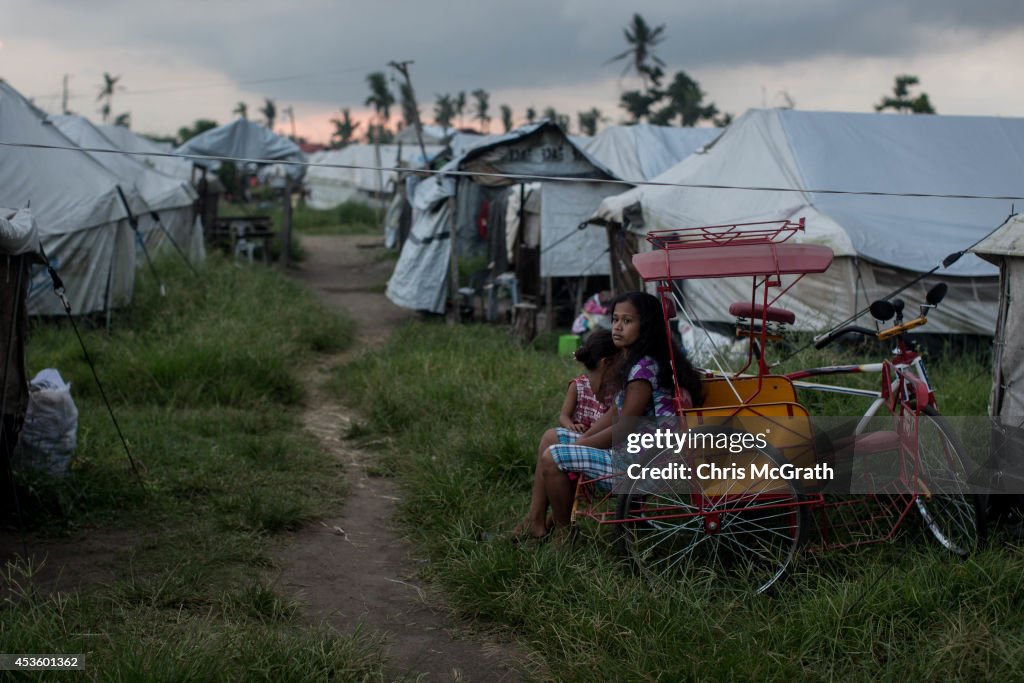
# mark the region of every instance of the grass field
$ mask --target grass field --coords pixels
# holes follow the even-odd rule
[[[894,542],[824,555],[803,555],[779,589],[759,597],[693,569],[684,582],[649,582],[634,577],[618,559],[604,530],[584,523],[579,543],[570,551],[549,545],[518,546],[502,540],[481,540],[483,532],[507,530],[526,512],[537,438],[555,419],[566,381],[580,371],[569,360],[508,345],[503,331],[480,327],[450,327],[420,324],[404,329],[389,346],[339,371],[334,389],[362,411],[366,421],[354,435],[372,442],[386,437],[381,467],[407,490],[400,509],[407,531],[430,553],[426,573],[443,586],[453,606],[461,613],[513,633],[542,656],[553,679],[573,681],[640,680],[854,680],[1019,679],[1024,668],[1024,554],[999,536],[968,560],[956,560],[925,534],[915,518]],[[945,404],[958,414],[984,414],[990,381],[984,350],[930,357],[930,372]],[[840,350],[800,359],[806,365],[855,361]],[[857,408],[825,397],[814,408],[840,416]]]
[[[318,210],[310,208],[303,203],[293,210],[293,229],[299,234],[322,235],[383,234],[378,226],[383,216],[383,208],[380,212],[359,202],[348,201],[332,209]],[[279,201],[262,208],[255,204],[243,206],[222,201],[219,208],[220,214],[224,216],[243,215],[269,215],[276,230],[281,230],[283,210]]]
[[[142,475],[135,478],[71,328],[65,323],[34,324],[28,348],[30,373],[45,367],[57,367],[71,386],[80,414],[77,454],[70,475],[59,480],[21,472],[19,479],[32,490],[21,499],[30,512],[33,537],[71,543],[100,534],[110,543],[110,571],[98,583],[82,591],[50,595],[37,584],[44,570],[21,563],[6,566],[0,581],[0,651],[86,653],[88,680],[382,680],[382,638],[364,630],[345,635],[304,626],[294,605],[275,587],[271,551],[281,533],[338,508],[345,489],[340,466],[325,459],[297,421],[304,390],[298,372],[318,353],[342,350],[351,344],[354,331],[349,320],[320,308],[310,293],[268,268],[241,268],[212,257],[195,280],[179,261],[157,263],[169,293],[163,299],[143,275],[132,309],[115,313],[112,332],[86,328],[84,339]]]

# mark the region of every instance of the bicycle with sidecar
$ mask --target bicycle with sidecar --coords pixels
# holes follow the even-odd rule
[[[927,323],[926,312],[942,300],[943,286],[931,290],[919,317],[904,321],[902,302],[877,301],[871,308],[876,320],[895,322],[882,331],[848,325],[819,340],[819,348],[846,334],[863,334],[895,342],[893,356],[876,364],[812,368],[782,375],[773,374],[764,354],[765,346],[796,318],[776,303],[805,276],[826,271],[834,257],[829,247],[787,241],[805,228],[802,219],[649,232],[653,250],[633,256],[633,264],[645,282],[654,283],[663,307],[666,334],[671,335],[672,321],[684,308],[673,283],[696,278],[750,278],[750,299],[729,306],[737,321],[737,334],[747,340],[746,365],[735,372],[707,372],[701,407],[686,408],[676,388],[674,419],[654,425],[623,425],[616,438],[616,474],[598,479],[579,478],[572,519],[584,517],[616,528],[616,543],[638,571],[658,574],[699,568],[744,580],[759,594],[780,580],[801,547],[821,551],[881,542],[891,538],[916,510],[929,532],[947,549],[963,557],[977,546],[985,524],[981,499],[970,492],[969,469],[958,435],[938,412],[923,362],[905,334]],[[798,390],[845,391],[842,387],[811,383],[812,377],[862,372],[880,372],[880,390],[845,389],[874,399],[865,416],[837,436],[816,426],[798,396]],[[630,449],[624,444],[645,442],[649,449]],[[876,428],[882,407],[886,428]]]

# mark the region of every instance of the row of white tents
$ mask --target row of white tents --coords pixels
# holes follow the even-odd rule
[[[1024,194],[1020,179],[1024,168],[1024,119],[954,116],[910,116],[753,109],[735,121],[715,143],[653,179],[658,185],[640,187],[604,200],[594,217],[629,234],[640,251],[651,247],[639,237],[649,231],[738,222],[806,218],[807,231],[794,239],[830,246],[837,257],[827,274],[806,278],[780,302],[797,314],[798,328],[821,331],[924,273],[933,273],[903,295],[909,301],[923,300],[923,292],[939,278],[950,284],[950,295],[930,320],[929,332],[992,334],[995,327],[998,287],[995,268],[971,254],[946,267],[941,264],[947,256],[967,249],[1003,223],[1012,210],[1012,197]],[[696,281],[686,283],[688,299],[700,320],[725,321],[729,304],[749,296],[748,283],[717,280],[712,284]]]
[[[79,148],[121,150],[105,133],[80,117],[51,117],[31,104],[7,83],[0,81],[0,138],[11,144],[0,146],[0,206],[32,209],[44,251],[63,279],[73,312],[80,314],[104,311],[132,300],[139,239],[151,248],[173,240],[183,249],[202,250],[201,229],[193,223],[192,209],[196,194],[188,182],[162,173],[120,153],[88,152]],[[63,315],[62,304],[50,293],[47,275],[41,270],[31,282],[28,305],[30,315]],[[133,229],[129,216],[135,216],[138,233]]]
[[[1024,195],[1024,119],[954,116],[912,116],[751,109],[724,130],[664,128],[649,126],[610,127],[594,139],[572,139],[548,129],[546,141],[538,138],[536,125],[483,140],[444,167],[442,176],[420,183],[411,201],[414,209],[413,238],[405,245],[387,293],[397,305],[436,312],[444,311],[450,232],[465,241],[473,206],[449,216],[447,199],[462,194],[470,179],[454,173],[490,172],[552,178],[541,183],[540,241],[542,277],[610,274],[616,290],[639,286],[629,260],[633,253],[651,248],[643,237],[647,232],[728,223],[805,218],[807,230],[794,240],[829,245],[837,256],[828,273],[806,278],[779,302],[797,314],[796,329],[823,330],[862,309],[866,304],[920,278],[903,296],[913,303],[938,279],[950,284],[950,295],[930,320],[929,332],[991,335],[995,328],[999,289],[996,268],[970,253],[943,267],[945,257],[966,250],[1003,223],[1012,210],[1012,197]],[[749,298],[749,282],[687,282],[686,298],[700,321],[729,322],[728,304]],[[472,179],[483,186],[518,181],[482,175]],[[590,166],[589,172],[564,165],[569,161]],[[572,232],[583,221],[599,227]],[[589,177],[593,183],[569,182]]]
[[[172,248],[191,262],[205,256],[203,227],[196,213],[197,193],[193,186],[194,166],[216,166],[218,157],[286,162],[285,171],[296,178],[305,173],[305,156],[296,144],[251,121],[241,120],[202,133],[175,150],[141,137],[122,127],[96,125],[77,115],[51,116],[34,106],[8,84],[0,80],[0,140],[7,144],[0,145],[0,206],[21,209],[29,208],[38,226],[39,240],[48,260],[61,277],[74,315],[108,311],[131,301],[137,268],[150,256]],[[63,303],[53,295],[47,271],[37,268],[29,287],[28,312],[34,315],[63,315]]]

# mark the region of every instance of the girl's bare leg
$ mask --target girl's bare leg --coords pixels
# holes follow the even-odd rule
[[[569,479],[568,475],[557,467],[549,451],[541,457],[538,466],[538,471],[542,474],[547,502],[551,508],[555,529],[569,526],[571,519],[571,513],[575,489],[573,481]]]
[[[557,432],[553,429],[549,429],[544,434],[540,442],[529,511],[526,519],[517,526],[512,534],[518,535],[526,532],[535,537],[543,537],[547,532],[546,516],[549,503],[547,489],[548,487],[542,467],[548,447],[558,443]],[[549,454],[546,459],[554,466]]]

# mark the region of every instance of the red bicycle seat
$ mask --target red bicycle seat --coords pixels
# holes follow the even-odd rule
[[[786,324],[793,324],[795,321],[795,313],[788,310],[769,306],[765,312],[763,305],[759,304],[752,305],[747,302],[737,302],[730,305],[729,310],[730,314],[740,318],[746,318],[758,320],[764,319],[768,321]]]

